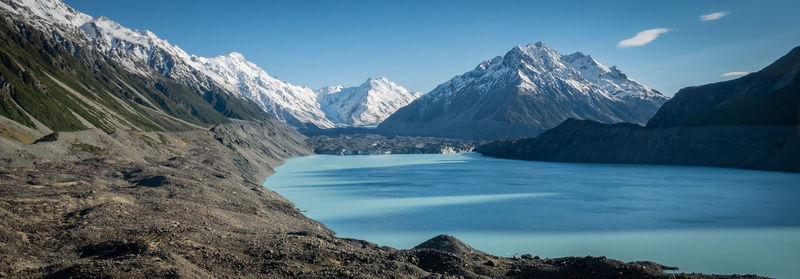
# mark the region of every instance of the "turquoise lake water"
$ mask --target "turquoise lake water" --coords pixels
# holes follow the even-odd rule
[[[596,255],[627,261],[646,260],[679,267],[682,272],[757,274],[780,278],[800,278],[800,184],[800,174],[701,167],[530,162],[489,158],[474,154],[429,155],[339,156],[317,155],[289,160],[265,181],[265,186],[276,191],[291,201],[309,217],[324,223],[341,237],[357,238],[396,248],[410,248],[438,234],[451,234],[478,249],[500,256],[529,254],[551,257]]]

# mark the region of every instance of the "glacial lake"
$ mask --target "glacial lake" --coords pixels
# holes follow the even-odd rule
[[[800,278],[800,174],[702,167],[532,162],[489,158],[476,154],[431,155],[332,156],[320,155],[290,159],[265,181],[265,185],[291,201],[309,217],[324,223],[341,237],[357,238],[401,249],[410,248],[438,234],[451,234],[477,249],[499,256],[510,256],[528,253],[545,257],[582,256],[605,256],[625,261],[646,260],[677,267],[683,272],[756,274],[779,278]]]

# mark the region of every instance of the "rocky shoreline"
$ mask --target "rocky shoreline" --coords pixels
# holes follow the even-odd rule
[[[672,268],[649,262],[626,263],[602,257],[576,257],[548,259],[525,255],[520,258],[495,257],[476,250],[449,236],[439,236],[411,250],[399,250],[353,239],[339,238],[322,224],[307,218],[283,197],[261,186],[265,177],[286,158],[311,154],[302,135],[275,120],[265,123],[236,122],[202,130],[175,132],[118,131],[110,134],[94,129],[80,132],[61,133],[56,140],[28,145],[0,138],[0,261],[0,277],[29,278],[157,278],[388,278],[757,278],[761,277],[664,273]]]

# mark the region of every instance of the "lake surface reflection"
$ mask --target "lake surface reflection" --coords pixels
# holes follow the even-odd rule
[[[450,154],[443,155],[332,156],[320,155],[287,160],[264,184],[293,202],[309,217],[322,222],[342,237],[352,237],[398,248],[410,248],[433,236],[443,233],[452,234],[478,249],[501,256],[529,253],[546,257],[597,255],[628,261],[647,260],[678,267],[684,272],[757,274],[781,278],[800,278],[800,213],[800,174],[701,167],[532,162],[489,158],[474,154]]]

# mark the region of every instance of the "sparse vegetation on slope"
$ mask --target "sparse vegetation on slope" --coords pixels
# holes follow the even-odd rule
[[[0,24],[0,115],[32,128],[36,128],[31,116],[54,131],[76,131],[94,126],[108,133],[120,128],[144,130],[166,130],[187,129],[187,123],[203,126],[228,122],[228,117],[260,121],[268,116],[253,103],[236,98],[221,92],[199,92],[156,75],[143,76],[125,71],[96,52],[56,33],[49,34],[36,30],[8,15],[4,15]]]

